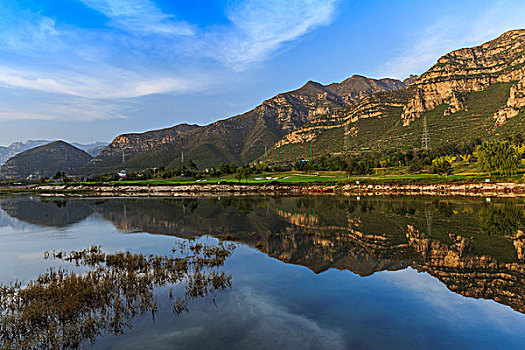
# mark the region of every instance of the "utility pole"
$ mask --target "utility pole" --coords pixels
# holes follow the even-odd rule
[[[313,140],[310,144],[310,163],[312,162],[313,156],[313,152],[312,150]]]
[[[125,163],[125,152],[123,149],[122,156],[122,163]]]
[[[429,148],[430,138],[428,133],[427,124],[427,120],[426,116],[424,116],[423,123],[423,130],[422,143],[422,147],[424,150],[428,150]]]
[[[295,144],[293,144],[293,169],[295,170],[296,157],[295,156]]]
[[[278,165],[280,169],[280,162],[281,164],[280,160],[281,156],[280,158],[280,146],[278,149]]]
[[[184,153],[182,149],[181,158],[181,165],[185,164],[184,163]]]
[[[265,144],[265,164],[267,164],[267,147]]]
[[[344,151],[345,153],[348,152],[349,146],[349,124],[347,123],[345,123],[344,132]]]

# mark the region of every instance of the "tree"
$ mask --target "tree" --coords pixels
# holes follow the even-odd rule
[[[432,161],[432,165],[434,166],[434,170],[440,175],[444,174],[449,175],[453,173],[453,169],[452,164],[455,159],[455,157],[446,156],[442,156],[437,158]]]
[[[244,178],[246,182],[249,174],[249,169],[244,167],[239,167],[236,172],[235,177],[240,183],[243,178]]]
[[[489,174],[495,171],[499,171],[502,175],[510,175],[516,173],[520,162],[520,155],[514,145],[507,141],[498,141],[486,141],[477,147],[476,151],[476,155],[478,159],[478,166],[481,171],[489,172]]]

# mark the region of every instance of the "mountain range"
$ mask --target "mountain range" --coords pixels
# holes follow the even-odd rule
[[[306,142],[313,142],[315,148],[328,152],[355,152],[421,148],[424,125],[427,129],[431,147],[441,147],[445,145],[466,143],[478,139],[508,136],[517,133],[525,133],[525,30],[516,30],[508,32],[493,40],[479,46],[454,51],[440,58],[435,65],[403,89],[377,93],[364,98],[349,107],[342,108],[334,113],[320,116],[287,135],[277,143],[275,147],[285,147],[281,150],[284,155],[290,155],[289,148],[294,144],[298,146]],[[301,156],[301,147],[297,151]]]
[[[326,153],[356,153],[372,151],[401,150],[407,151],[422,147],[423,129],[427,129],[430,148],[436,148],[525,132],[525,30],[512,30],[495,39],[476,47],[459,49],[443,56],[428,70],[420,76],[412,75],[403,81],[392,79],[374,79],[355,75],[341,82],[325,85],[311,81],[296,90],[276,95],[248,112],[203,126],[183,124],[160,130],[119,135],[92,159],[75,171],[80,174],[108,173],[120,169],[136,170],[160,166],[174,168],[191,159],[201,168],[224,162],[246,163],[254,159],[276,162],[279,147],[282,161],[289,161],[295,152],[298,158],[307,157],[311,145],[315,155]]]
[[[286,135],[319,116],[352,105],[364,97],[374,93],[404,88],[406,84],[401,81],[393,79],[384,79],[378,80],[356,75],[342,82],[325,85],[310,81],[299,89],[278,95],[264,102],[249,112],[204,126],[181,124],[170,128],[138,134],[125,134],[117,137],[94,159],[80,170],[86,173],[96,173],[112,171],[119,167],[138,169],[158,166],[175,167],[181,164],[184,154],[187,160],[191,159],[201,162],[200,166],[233,161],[237,163],[251,160],[262,155],[266,147],[271,147]]]
[[[420,76],[411,76],[404,81],[392,79],[372,79],[357,75],[338,83],[326,85],[310,81],[297,90],[280,94],[264,102],[249,112],[204,126],[182,124],[166,129],[139,134],[126,134],[118,136],[96,157],[80,170],[86,173],[96,173],[112,171],[118,168],[137,169],[156,166],[175,167],[181,164],[183,152],[185,161],[192,159],[201,167],[226,161],[247,162],[264,154],[266,147],[269,160],[276,162],[278,146],[283,160],[291,159],[293,145],[299,157],[307,157],[310,143],[312,142],[315,154],[328,153],[398,150],[409,150],[422,147],[423,126],[426,121],[431,147],[462,143],[525,131],[524,124],[525,88],[525,30],[513,30],[479,46],[454,51],[440,58],[434,66]]]

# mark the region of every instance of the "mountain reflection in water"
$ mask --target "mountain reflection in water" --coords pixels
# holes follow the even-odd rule
[[[368,276],[380,271],[394,271],[410,267],[435,276],[451,290],[464,296],[488,299],[507,305],[525,314],[525,201],[518,199],[485,200],[453,198],[386,198],[374,197],[357,199],[332,197],[283,197],[172,199],[165,198],[145,199],[48,199],[27,196],[0,199],[1,208],[11,216],[28,223],[61,227],[80,221],[95,213],[109,221],[120,230],[131,233],[138,231],[188,238],[207,235],[252,246],[285,263],[303,265],[318,274],[331,268],[351,271],[362,276]]]

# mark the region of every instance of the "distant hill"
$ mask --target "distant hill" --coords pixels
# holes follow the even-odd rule
[[[15,142],[6,147],[0,146],[0,165],[4,164],[7,160],[17,154],[29,149],[43,145],[51,142],[47,140],[29,140],[24,142]]]
[[[0,166],[6,162],[9,159],[13,157],[17,154],[29,149],[33,148],[53,142],[48,140],[29,140],[24,142],[15,142],[5,147],[0,145]],[[85,144],[75,143],[71,143],[76,147],[85,151],[94,157],[98,155],[102,149],[104,149],[108,144],[104,142],[94,142],[96,143]]]
[[[108,144],[105,142],[97,142],[93,143],[87,144],[74,143],[70,143],[74,146],[82,150],[83,150],[92,156],[92,157],[96,157]]]
[[[393,79],[372,79],[356,75],[342,82],[325,85],[310,81],[299,89],[275,96],[249,112],[204,126],[182,124],[169,128],[141,133],[119,135],[94,159],[80,170],[85,174],[98,173],[113,171],[120,168],[135,169],[158,166],[175,167],[181,164],[183,152],[185,162],[191,159],[200,162],[199,166],[216,164],[221,161],[247,161],[262,155],[266,147],[270,148],[282,137],[321,115],[352,105],[364,97],[374,93],[399,89],[406,87],[403,82]]]
[[[1,167],[0,174],[0,178],[25,178],[32,177],[37,178],[46,176],[50,177],[55,175],[57,171],[64,172],[70,174],[80,167],[84,165],[92,159],[89,154],[63,141],[57,141],[22,152],[11,158]]]

